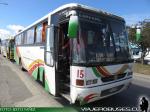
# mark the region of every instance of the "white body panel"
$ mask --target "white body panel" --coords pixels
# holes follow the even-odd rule
[[[44,61],[44,46],[21,46],[23,47],[18,47],[19,49],[22,61],[24,63],[23,66],[27,71],[29,66],[33,61],[40,59],[43,61]]]
[[[115,79],[111,81],[109,81],[103,82],[101,78],[106,76],[102,76],[98,77],[97,74],[96,76],[93,70],[93,67],[83,67],[71,66],[70,73],[71,71],[71,96],[72,102],[73,104],[76,100],[76,99],[80,101],[81,104],[87,103],[103,98],[114,94],[119,92],[123,90],[128,86],[131,81],[132,76],[131,75],[130,73],[132,72],[132,64],[117,64],[119,65],[103,66],[112,76],[115,75],[120,72],[121,74],[125,74],[125,76],[124,77],[119,79]],[[117,91],[115,91],[105,96],[101,96],[101,92],[106,90],[109,89],[120,86],[122,85],[122,87]],[[76,81],[77,79],[81,79],[84,80],[84,85],[82,86],[78,86],[76,85]],[[84,77],[82,78],[78,78],[78,70],[83,70]],[[91,95],[94,94],[96,95],[94,96],[86,102],[83,100],[89,95]],[[86,84],[88,83],[86,82],[92,80],[97,80],[97,82],[93,84]]]
[[[35,65],[33,65],[31,64],[36,64],[36,61],[39,60],[44,62],[44,46],[43,45],[39,46],[22,46],[17,48],[19,52],[23,68],[24,67],[29,73],[30,69],[30,65],[31,67]],[[54,95],[56,94],[55,88],[56,90],[55,83],[56,83],[55,80],[55,67],[50,67],[46,65],[45,66],[45,62],[44,65],[42,67],[44,68],[46,80],[49,88],[49,92]],[[38,61],[37,63],[39,63]]]

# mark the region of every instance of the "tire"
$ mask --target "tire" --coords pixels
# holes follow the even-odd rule
[[[19,64],[21,68],[22,71],[26,71],[26,70],[22,65],[22,61],[20,57],[19,62]]]
[[[45,89],[45,72],[43,71],[42,84],[42,85]]]
[[[40,75],[39,72],[40,74],[39,69],[38,67],[37,77],[37,81],[40,82]]]

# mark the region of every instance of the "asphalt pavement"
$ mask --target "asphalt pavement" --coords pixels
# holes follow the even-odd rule
[[[25,72],[21,71],[20,67],[13,62],[12,62],[0,55],[0,107],[10,107],[14,106],[19,107],[63,107],[63,105],[57,101],[61,99],[58,97],[59,98],[54,97],[44,90],[42,86],[31,77],[29,76],[27,72]]]

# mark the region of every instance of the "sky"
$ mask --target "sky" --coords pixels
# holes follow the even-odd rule
[[[90,6],[114,14],[122,17],[125,18],[127,26],[128,25],[136,24],[139,21],[141,21],[145,19],[150,19],[150,0],[0,0],[0,33],[0,38],[4,38],[3,39],[8,37],[8,35],[14,35],[17,31],[26,27],[55,9],[62,5],[69,3],[78,3]],[[6,3],[9,5],[5,5],[1,4],[2,3]]]

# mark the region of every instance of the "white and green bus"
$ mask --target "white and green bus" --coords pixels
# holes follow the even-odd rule
[[[114,15],[97,9],[75,3],[71,3],[60,7],[50,13],[32,24],[19,33],[15,37],[15,57],[16,63],[20,65],[22,69],[27,70],[31,76],[33,76],[36,80],[40,81],[46,90],[55,96],[60,95],[64,97],[70,101],[70,103],[74,103],[78,100],[82,104],[88,103],[94,101],[113,95],[120,92],[125,89],[129,86],[132,79],[132,66],[133,60],[131,59],[131,55],[128,44],[128,39],[125,26],[125,22],[123,18]]]
[[[9,39],[5,39],[1,41],[1,54],[5,57],[7,57],[7,47],[9,43]]]

